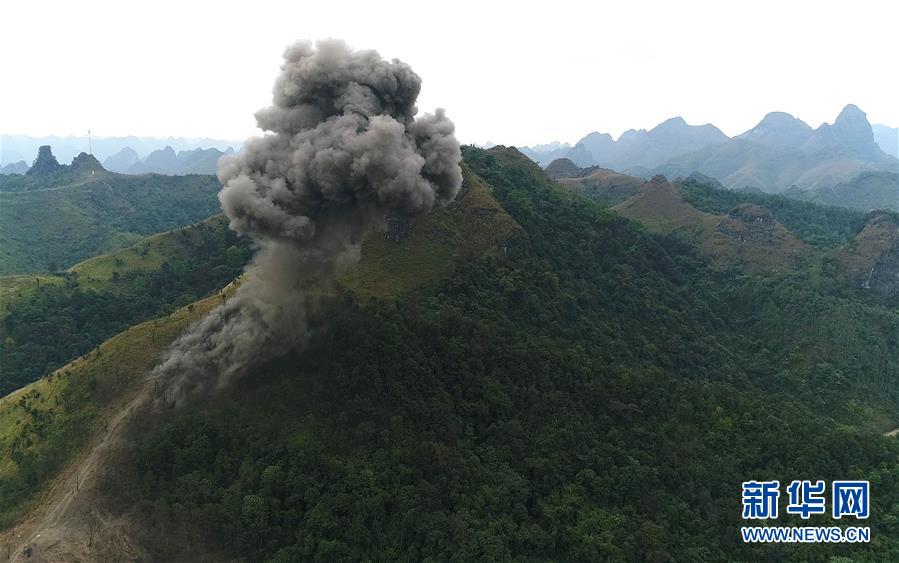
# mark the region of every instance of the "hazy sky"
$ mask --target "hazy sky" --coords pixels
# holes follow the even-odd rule
[[[479,1],[426,2],[268,1],[224,2],[168,1],[130,2],[15,0],[4,4],[0,48],[3,76],[0,91],[0,134],[84,134],[90,127],[95,135],[202,136],[239,140],[256,132],[252,112],[267,104],[284,46],[298,39],[341,37],[357,48],[371,48],[408,62],[424,79],[419,109],[447,108],[462,141],[527,145],[554,140],[573,142],[593,129],[617,135],[629,128],[647,128],[678,114],[692,124],[712,122],[731,135],[750,128],[768,111],[785,110],[815,126],[833,119],[845,104],[854,103],[867,112],[870,122],[899,126],[899,82],[896,57],[899,1],[737,1],[501,2]]]

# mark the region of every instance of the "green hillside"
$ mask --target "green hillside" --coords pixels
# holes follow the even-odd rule
[[[214,176],[163,176],[155,175],[127,176],[110,173],[102,170],[98,173],[85,176],[81,174],[50,174],[45,177],[0,176],[0,274],[7,275],[61,270],[89,257],[128,246],[149,235],[191,224],[214,214],[220,210],[216,195],[220,187]],[[14,190],[10,183],[28,178],[29,190]]]
[[[153,367],[162,351],[191,322],[219,303],[219,296],[213,296],[161,318],[131,327],[38,381],[0,398],[0,530],[18,522],[35,499],[35,495],[86,442],[92,434],[100,430],[105,419],[130,398],[140,385],[141,375]]]
[[[149,237],[128,248],[89,259],[58,275],[0,277],[0,356],[0,396],[19,388],[88,351],[114,334],[154,316],[167,314],[217,290],[235,278],[250,255],[248,240],[239,237],[229,229],[223,215],[218,216],[185,228]]]
[[[890,209],[899,212],[899,174],[894,172],[883,171],[879,172],[863,172],[849,181],[840,183],[832,187],[823,188],[812,192],[800,192],[798,197],[829,205],[835,205],[863,211],[869,211],[879,209]]]
[[[687,238],[659,234],[558,186],[516,150],[496,147],[488,151],[465,148],[465,190],[455,204],[406,225],[389,225],[388,236],[366,241],[360,268],[343,279],[339,298],[331,303],[329,329],[318,333],[307,350],[269,362],[220,396],[133,426],[133,447],[108,484],[103,510],[132,521],[147,560],[202,560],[222,553],[248,561],[346,560],[813,561],[839,556],[875,561],[899,558],[899,444],[880,435],[899,421],[899,312],[832,291],[835,283],[805,269],[752,273],[714,268]],[[0,401],[0,428],[11,429],[0,440],[0,508],[11,523],[76,446],[64,446],[64,428],[80,415],[81,428],[98,428],[104,409],[119,402],[190,311],[178,317],[142,325],[115,338],[86,360],[96,369],[44,380]],[[752,546],[741,543],[739,483],[749,479],[810,479],[870,479],[872,488],[871,545]],[[778,524],[833,525],[831,519],[785,517]],[[68,379],[80,393],[51,390]],[[197,316],[216,298],[194,306]]]

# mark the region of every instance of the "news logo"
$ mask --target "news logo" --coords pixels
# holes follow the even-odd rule
[[[845,518],[868,519],[870,512],[870,483],[866,481],[850,481],[836,480],[831,483],[829,497],[826,481],[793,480],[785,488],[787,498],[786,513],[798,515],[803,519],[808,519],[813,515],[826,514],[829,499],[831,519],[838,520]],[[774,526],[741,527],[743,542],[810,543],[853,543],[870,541],[870,531],[868,527],[811,526],[807,527]],[[752,481],[742,482],[742,516],[744,520],[777,520],[782,486],[778,480],[763,481]]]

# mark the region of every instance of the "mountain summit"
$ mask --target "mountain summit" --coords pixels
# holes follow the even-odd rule
[[[668,119],[650,130],[628,130],[616,141],[607,133],[593,132],[584,137],[562,157],[569,159],[581,167],[599,166],[620,171],[627,171],[635,169],[646,170],[660,165],[674,157],[727,141],[728,137],[716,127],[710,124],[694,126],[688,123],[680,116]]]
[[[61,166],[52,152],[51,146],[47,145],[39,146],[38,154],[32,166],[26,174],[32,176],[48,175],[60,170]]]
[[[813,132],[812,128],[803,121],[785,112],[771,112],[766,115],[756,126],[735,138],[745,139],[780,148],[799,145],[807,141]]]

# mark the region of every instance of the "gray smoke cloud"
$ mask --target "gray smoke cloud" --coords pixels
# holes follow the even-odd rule
[[[219,198],[233,230],[252,237],[256,251],[242,283],[231,298],[177,339],[152,374],[164,385],[166,400],[180,403],[187,395],[217,389],[246,374],[251,365],[280,355],[305,343],[317,305],[316,294],[335,274],[358,260],[363,236],[382,225],[387,214],[415,215],[454,198],[461,186],[461,154],[454,127],[442,109],[416,118],[421,80],[409,66],[397,60],[385,61],[374,50],[354,51],[340,40],[326,40],[315,43],[301,42],[288,48],[273,93],[273,105],[254,114],[265,135],[248,140],[240,154],[221,159],[218,174],[223,186]]]

